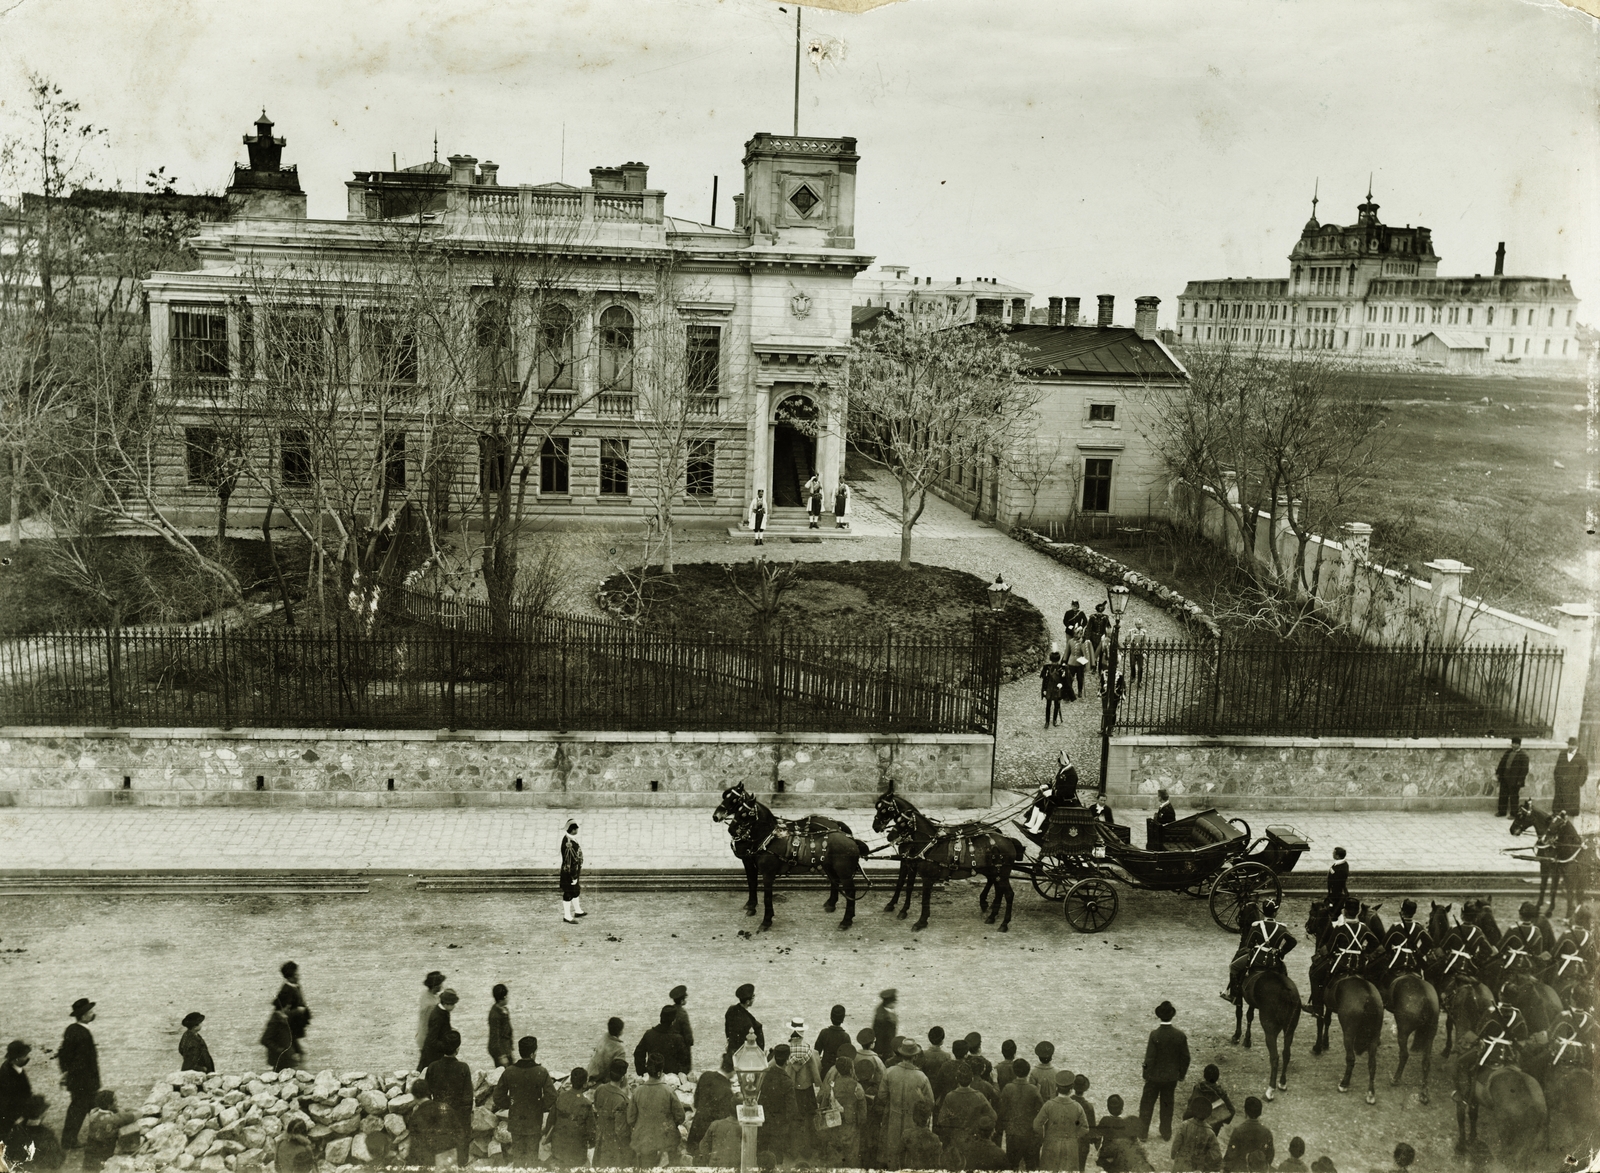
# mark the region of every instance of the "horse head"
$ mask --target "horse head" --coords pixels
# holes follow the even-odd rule
[[[1428,919],[1428,931],[1431,939],[1436,942],[1442,942],[1452,929],[1460,924],[1460,919],[1453,914],[1454,903],[1440,904],[1430,900],[1430,911]]]
[[[875,814],[872,826],[875,833],[883,833],[887,830],[898,829],[901,824],[915,819],[914,808],[905,800],[894,794],[892,790],[879,796],[875,804]]]
[[[713,813],[713,821],[719,823],[735,819],[748,818],[754,814],[759,803],[746,789],[742,781],[723,791],[722,800]]]
[[[1534,808],[1531,798],[1524,798],[1518,807],[1516,812],[1509,825],[1509,833],[1513,836],[1519,836],[1531,828],[1538,829],[1540,820]]]

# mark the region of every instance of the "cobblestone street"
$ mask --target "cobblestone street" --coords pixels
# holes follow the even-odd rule
[[[697,1036],[695,1067],[709,1063],[734,986],[752,980],[769,1047],[784,1037],[782,1023],[799,1014],[813,1039],[835,1001],[846,1005],[851,1032],[869,1023],[879,988],[898,987],[902,1032],[920,1038],[937,1023],[953,1038],[978,1029],[991,1059],[1010,1036],[1026,1058],[1039,1038],[1057,1045],[1057,1064],[1089,1075],[1096,1106],[1115,1091],[1137,1109],[1140,1060],[1156,1002],[1171,998],[1194,1055],[1189,1083],[1213,1060],[1236,1104],[1265,1087],[1267,1054],[1230,1046],[1232,1011],[1216,997],[1234,941],[1184,896],[1125,892],[1120,919],[1102,936],[1078,936],[1022,882],[1009,935],[980,923],[975,888],[961,882],[936,895],[930,929],[920,935],[882,911],[888,892],[877,887],[861,905],[855,930],[840,934],[816,891],[783,897],[773,933],[752,935],[737,894],[614,896],[597,887],[584,897],[590,916],[576,928],[560,924],[555,897],[424,895],[397,877],[365,897],[26,899],[0,905],[0,979],[8,995],[3,1031],[53,1050],[76,996],[98,1001],[95,1025],[105,1081],[136,1105],[154,1079],[176,1068],[180,1017],[198,1008],[220,1070],[234,1073],[260,1069],[259,1037],[284,959],[299,961],[312,1010],[307,1066],[313,1070],[390,1070],[412,1064],[416,1003],[424,972],[440,968],[462,998],[455,1020],[464,1037],[462,1056],[475,1070],[483,1065],[490,985],[507,982],[515,1031],[539,1036],[541,1061],[557,1074],[586,1061],[610,1014],[624,1017],[629,1052],[675,983],[687,983]],[[1288,1090],[1265,1113],[1283,1153],[1292,1134],[1306,1137],[1309,1158],[1330,1152],[1341,1169],[1381,1168],[1401,1139],[1417,1147],[1419,1170],[1449,1165],[1454,1123],[1446,1062],[1434,1062],[1431,1106],[1416,1101],[1421,1073],[1414,1062],[1399,1090],[1386,1083],[1396,1057],[1391,1025],[1382,1046],[1377,1107],[1334,1091],[1342,1061],[1311,1057],[1312,1025],[1304,1019],[1296,1040]],[[65,1106],[49,1053],[35,1050],[34,1084],[53,1100],[52,1124]],[[1304,948],[1293,969],[1304,989]],[[1151,1141],[1158,1169],[1167,1147]]]

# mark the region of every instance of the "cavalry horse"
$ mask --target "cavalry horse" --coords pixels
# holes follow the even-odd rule
[[[1478,977],[1478,966],[1493,953],[1486,934],[1476,923],[1459,919],[1452,912],[1453,905],[1431,902],[1428,928],[1431,939],[1440,943],[1429,963],[1428,975],[1437,992],[1445,1017],[1446,1042],[1440,1057],[1449,1057],[1453,1050],[1455,1026],[1459,1022],[1464,1032],[1476,1036],[1495,1004],[1494,992]]]
[[[1328,1050],[1332,1016],[1338,1015],[1345,1054],[1345,1069],[1338,1088],[1342,1092],[1349,1092],[1356,1059],[1360,1055],[1367,1055],[1369,1080],[1365,1100],[1370,1105],[1375,1103],[1377,1053],[1383,1027],[1385,1004],[1380,990],[1360,973],[1365,959],[1336,953],[1320,985],[1314,988],[1313,1003],[1317,1027],[1313,1055]],[[1324,901],[1313,902],[1307,929],[1319,928],[1324,931],[1331,927]],[[1363,904],[1362,919],[1365,924],[1369,915],[1375,922],[1376,916]],[[1323,939],[1319,932],[1313,937],[1323,948]]]
[[[1004,917],[998,931],[1009,932],[1014,900],[1011,871],[1024,858],[1024,845],[982,822],[944,824],[921,813],[911,802],[893,793],[892,788],[877,799],[873,830],[886,836],[895,847],[900,864],[895,890],[885,910],[893,912],[904,890],[900,919],[908,917],[918,875],[922,880],[922,914],[912,929],[922,931],[929,921],[932,886],[937,881],[972,872],[983,874],[987,882],[979,897],[980,910],[987,913],[986,923],[995,924],[1004,901]],[[995,894],[992,909],[988,901],[991,891]]]
[[[1456,1065],[1454,1075],[1458,1128],[1457,1153],[1464,1152],[1477,1140],[1481,1113],[1488,1117],[1483,1122],[1491,1141],[1491,1151],[1509,1168],[1527,1168],[1546,1135],[1548,1116],[1544,1094],[1539,1082],[1509,1061],[1497,1061],[1495,1056],[1484,1057],[1478,1052],[1465,1052]]]
[[[1510,835],[1519,836],[1532,827],[1538,839],[1533,853],[1540,866],[1540,887],[1535,903],[1536,913],[1542,909],[1547,887],[1550,893],[1549,914],[1555,915],[1557,900],[1564,882],[1567,892],[1569,917],[1574,907],[1585,900],[1587,873],[1592,863],[1593,845],[1587,842],[1569,819],[1551,836],[1551,825],[1555,816],[1535,809],[1531,798],[1524,798],[1510,823]]]
[[[846,901],[846,913],[839,927],[847,930],[853,923],[856,900],[856,876],[862,859],[870,853],[867,845],[853,836],[849,827],[840,821],[814,815],[798,820],[782,820],[744,788],[741,782],[723,792],[722,801],[713,813],[713,821],[727,823],[733,852],[744,864],[748,888],[747,916],[756,914],[758,876],[764,881],[764,917],[759,929],[770,930],[774,916],[774,881],[779,874],[795,870],[820,870],[827,876],[831,890],[823,911],[834,912],[842,888]]]
[[[1270,1101],[1275,1098],[1274,1089],[1287,1090],[1287,1075],[1294,1036],[1302,1013],[1302,999],[1297,987],[1291,978],[1275,969],[1266,969],[1247,974],[1242,985],[1242,999],[1235,1000],[1236,1028],[1232,1042],[1239,1042],[1240,1018],[1247,1004],[1249,1021],[1245,1023],[1243,1046],[1251,1047],[1250,1026],[1259,1011],[1270,1059],[1269,1079],[1264,1098]],[[1280,1034],[1283,1040],[1281,1066],[1278,1043]]]
[[[1403,972],[1395,975],[1382,991],[1384,1003],[1394,1018],[1399,1049],[1398,1063],[1390,1082],[1392,1087],[1399,1084],[1412,1050],[1420,1055],[1422,1067],[1422,1081],[1419,1099],[1424,1106],[1430,1102],[1428,1080],[1431,1072],[1432,1044],[1437,1032],[1440,1009],[1440,998],[1433,985],[1419,973]]]

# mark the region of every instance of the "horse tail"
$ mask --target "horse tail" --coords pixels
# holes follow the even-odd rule
[[[858,857],[863,859],[869,857],[871,853],[871,848],[865,841],[858,839],[854,840]]]

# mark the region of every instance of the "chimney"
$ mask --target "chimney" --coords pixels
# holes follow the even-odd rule
[[[1048,311],[1047,324],[1051,327],[1058,327],[1062,325],[1062,298],[1058,296],[1048,298]]]
[[[477,162],[476,157],[467,155],[449,156],[448,160],[451,168],[450,183],[455,184],[473,184],[475,180],[474,170]]]
[[[1113,326],[1113,317],[1114,295],[1103,295],[1098,295],[1098,313],[1097,326],[1104,328]]]
[[[646,190],[647,182],[648,166],[641,162],[625,162],[620,169],[623,177],[623,191],[630,193],[639,193]]]
[[[1135,298],[1136,311],[1134,329],[1141,339],[1153,339],[1157,332],[1157,312],[1160,301],[1159,297],[1147,295]]]
[[[1077,326],[1080,314],[1080,299],[1076,297],[1065,297],[1063,301],[1063,326]]]
[[[1023,298],[1011,298],[1012,312],[1011,321],[1015,324],[1024,324],[1027,319],[1027,301]]]
[[[962,280],[959,276],[955,278],[955,285],[960,285]]]
[[[1496,253],[1494,273],[1495,276],[1502,276],[1504,273],[1505,250],[1505,242],[1499,242]]]
[[[481,164],[479,181],[480,185],[498,186],[497,178],[498,164],[486,160]]]

